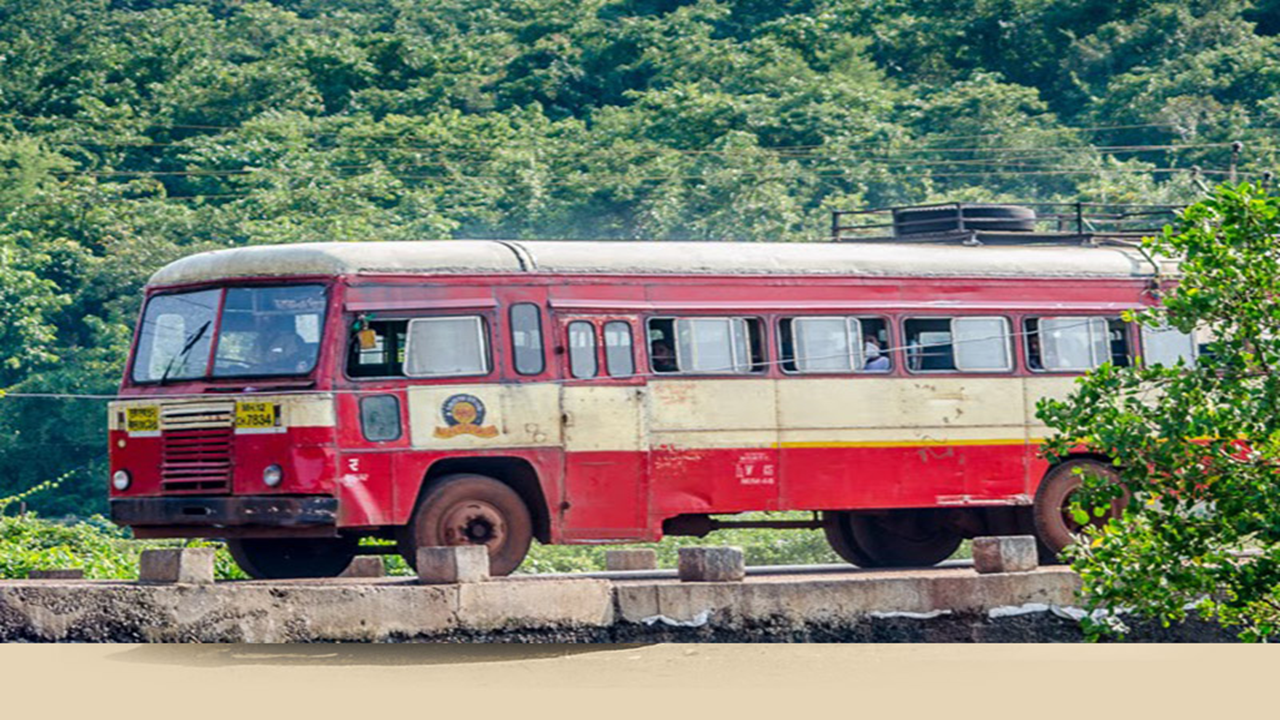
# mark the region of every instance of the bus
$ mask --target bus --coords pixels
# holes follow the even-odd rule
[[[1066,510],[1082,465],[1107,474],[1109,459],[1084,451],[1052,467],[1037,453],[1046,429],[1034,415],[1038,398],[1064,396],[1077,376],[1103,363],[1194,353],[1192,340],[1173,331],[1143,331],[1122,318],[1123,311],[1155,304],[1168,272],[1128,243],[946,242],[931,237],[873,242],[782,243],[521,241],[342,242],[245,247],[196,254],[169,264],[150,277],[119,397],[109,407],[111,518],[141,538],[202,537],[223,539],[246,574],[257,578],[333,577],[375,538],[414,565],[416,547],[465,544],[487,545],[494,576],[514,572],[532,543],[629,543],[737,526],[821,528],[837,554],[861,567],[929,566],[950,557],[965,537],[1033,533],[1052,556],[1080,530]],[[776,519],[733,519],[756,511],[804,511]]]

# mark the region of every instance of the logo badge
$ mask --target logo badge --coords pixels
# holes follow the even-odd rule
[[[443,419],[447,426],[435,428],[434,435],[438,438],[451,438],[466,434],[484,438],[497,437],[498,431],[495,426],[484,426],[483,422],[486,414],[484,403],[478,398],[469,394],[456,394],[446,399],[441,408]]]

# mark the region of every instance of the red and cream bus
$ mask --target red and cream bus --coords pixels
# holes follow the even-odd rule
[[[1070,464],[1106,462],[1089,454],[1052,468],[1036,454],[1044,429],[1034,416],[1037,398],[1064,394],[1077,375],[1103,362],[1188,351],[1185,336],[1143,334],[1120,318],[1123,310],[1156,303],[1157,267],[1132,247],[1057,243],[965,244],[956,242],[746,243],[441,241],[413,243],[335,243],[248,247],[199,254],[172,263],[152,276],[119,399],[110,406],[111,516],[141,537],[225,537],[237,561],[254,577],[327,576],[344,570],[362,537],[389,538],[412,564],[418,545],[487,544],[495,575],[516,570],[532,543],[624,543],[708,532],[746,511],[811,511],[813,520],[759,521],[757,525],[824,528],[835,551],[854,564],[871,567],[929,565],[949,557],[966,536],[1035,532],[1050,549],[1061,549],[1075,530],[1061,509],[1078,481]]]

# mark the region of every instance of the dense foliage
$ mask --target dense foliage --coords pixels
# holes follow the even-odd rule
[[[1230,141],[1245,142],[1240,168],[1247,178],[1273,165],[1280,115],[1280,25],[1276,0],[951,0],[438,0],[294,0],[271,2],[140,0],[0,0],[0,390],[107,394],[115,389],[144,279],[166,260],[213,247],[312,240],[429,240],[462,237],[680,238],[801,241],[822,236],[830,209],[942,199],[1022,198],[1150,202],[1179,201],[1193,196],[1192,165],[1216,181],[1230,164]],[[104,455],[102,401],[0,398],[0,495],[12,493]],[[104,511],[101,465],[31,502],[48,517]]]
[[[1210,341],[1192,364],[1123,368],[1107,366],[1084,377],[1068,400],[1041,402],[1041,415],[1059,434],[1048,447],[1059,456],[1081,443],[1114,459],[1122,482],[1108,484],[1104,478],[1086,477],[1078,521],[1103,516],[1113,502],[1128,505],[1123,516],[1089,532],[1088,541],[1073,549],[1088,601],[1099,609],[1125,608],[1169,622],[1182,620],[1191,608],[1239,630],[1249,639],[1265,639],[1280,633],[1280,377],[1280,262],[1275,241],[1280,235],[1280,198],[1255,185],[1218,188],[1212,197],[1188,208],[1173,228],[1145,243],[1153,255],[1182,259],[1179,283],[1163,292],[1163,307],[1136,314],[1142,325],[1203,332]]]

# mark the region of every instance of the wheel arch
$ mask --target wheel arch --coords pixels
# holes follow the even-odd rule
[[[1043,473],[1036,481],[1036,486],[1033,490],[1033,494],[1050,474],[1058,468],[1072,461],[1085,460],[1090,460],[1099,462],[1108,466],[1113,466],[1114,460],[1108,455],[1101,453],[1089,451],[1078,451],[1070,453],[1057,462],[1048,465]]]
[[[462,473],[470,473],[488,476],[512,488],[526,505],[532,518],[534,536],[539,542],[546,543],[550,542],[550,514],[537,471],[531,462],[524,458],[508,456],[489,457],[456,457],[437,460],[428,467],[414,501],[414,508],[428,492],[447,476]]]

